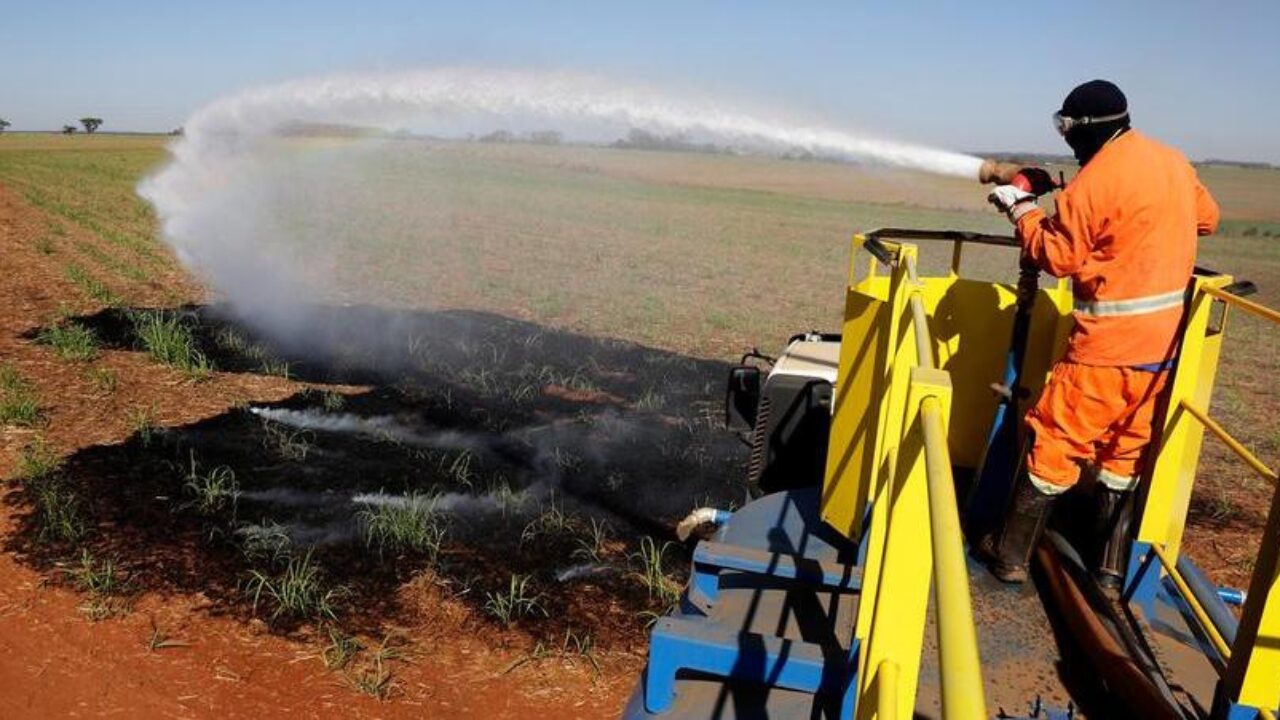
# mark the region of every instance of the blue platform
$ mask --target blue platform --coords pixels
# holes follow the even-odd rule
[[[823,524],[818,516],[818,488],[768,494],[734,513],[711,540],[700,543],[694,552],[693,575],[679,611],[655,623],[651,638],[649,662],[643,681],[622,717],[626,718],[727,718],[794,717],[852,718],[857,649],[852,637],[861,580],[858,547]]]

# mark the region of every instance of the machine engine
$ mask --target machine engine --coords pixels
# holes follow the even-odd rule
[[[840,335],[812,332],[792,337],[782,355],[775,360],[753,353],[745,357],[743,363],[731,371],[726,400],[726,427],[739,433],[751,448],[748,479],[752,494],[758,496],[776,491],[816,486],[822,483],[825,468],[832,407],[833,388],[839,361]],[[765,372],[759,365],[772,362],[772,366]]]

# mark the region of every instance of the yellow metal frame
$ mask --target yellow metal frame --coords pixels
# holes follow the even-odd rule
[[[957,349],[933,338],[928,310],[943,304],[957,277],[920,279],[916,273],[918,248],[906,243],[892,246],[895,259],[888,277],[877,276],[873,265],[864,281],[851,280],[846,300],[845,338],[861,340],[843,344],[822,512],[825,521],[853,538],[859,533],[868,506],[867,553],[855,633],[863,649],[860,658],[858,718],[912,717],[932,581],[937,617],[943,716],[967,720],[987,717],[949,448],[956,446],[947,426],[953,399],[951,375],[935,365],[955,357]],[[1011,307],[1012,293],[1003,298],[994,290],[995,299]]]
[[[1150,475],[1138,540],[1149,545],[1225,664],[1222,680],[1225,697],[1233,703],[1259,708],[1260,716],[1274,720],[1273,708],[1280,706],[1280,483],[1274,494],[1234,644],[1229,647],[1176,567],[1205,429],[1209,431],[1261,476],[1275,483],[1278,475],[1208,414],[1228,311],[1233,307],[1280,325],[1280,312],[1227,292],[1230,276],[1197,277],[1183,334],[1178,367],[1173,378],[1161,440]],[[1213,320],[1215,312],[1221,314],[1216,326]]]
[[[991,367],[999,367],[1004,346],[989,339],[1009,337],[1014,297],[1011,287],[959,278],[961,243],[956,243],[950,276],[920,279],[915,271],[919,255],[915,244],[882,242],[894,256],[889,274],[879,276],[874,260],[861,280],[851,266],[843,331],[842,345],[821,511],[825,522],[851,538],[861,537],[867,548],[855,633],[863,648],[859,660],[859,719],[907,717],[913,714],[931,579],[936,607],[944,716],[950,719],[987,716],[951,467],[977,465],[988,427],[971,419],[991,417],[995,399],[985,394]],[[1280,323],[1280,313],[1224,291],[1231,277],[1196,278],[1158,450],[1152,463],[1138,539],[1150,545],[1225,662],[1223,682],[1228,697],[1269,717],[1280,701],[1280,495],[1274,499],[1236,640],[1229,648],[1187,588],[1176,566],[1205,428],[1218,437],[1262,475],[1275,481],[1276,473],[1234,439],[1206,411],[1215,381],[1227,304]],[[1040,387],[1070,328],[1071,290],[1061,283],[1044,291],[1036,304],[1022,377],[1032,393]],[[966,422],[948,423],[953,405],[963,409]],[[965,339],[982,338],[981,347],[964,346]],[[967,304],[977,312],[959,312]]]

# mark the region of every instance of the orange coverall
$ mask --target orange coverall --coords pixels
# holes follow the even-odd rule
[[[1197,237],[1216,231],[1219,208],[1182,154],[1131,129],[1107,143],[1056,198],[1057,215],[1050,217],[1037,207],[1021,216],[1016,223],[1024,254],[1051,276],[1072,278],[1075,322],[1064,358],[1056,364],[1040,398],[1025,420],[1035,439],[1026,463],[1033,482],[1043,492],[1058,493],[1078,482],[1081,461],[1093,461],[1099,468],[1099,480],[1115,490],[1131,490],[1137,484],[1144,449],[1151,439],[1155,401],[1167,381],[1167,363],[1176,356],[1178,334],[1197,249]]]

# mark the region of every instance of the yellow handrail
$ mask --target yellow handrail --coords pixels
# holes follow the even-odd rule
[[[942,406],[937,396],[927,395],[920,402],[920,421],[922,429],[931,537],[943,716],[952,720],[977,720],[987,716],[968,576]],[[911,307],[919,367],[931,369],[935,366],[920,283],[918,279],[914,258],[907,257],[907,268]]]
[[[967,571],[963,553],[963,544],[941,405],[936,397],[926,396],[921,403],[920,414],[924,437],[930,524],[933,541],[934,591],[937,610],[937,624],[943,716],[949,720],[987,717]]]
[[[1179,403],[1181,407],[1194,417],[1260,474],[1274,481],[1278,479],[1277,473],[1261,461],[1250,451],[1231,435],[1216,421],[1203,410],[1184,399]]]
[[[1229,276],[1199,278],[1195,283],[1196,294],[1189,303],[1179,365],[1173,376],[1170,401],[1171,413],[1167,416],[1164,435],[1157,454],[1146,507],[1138,539],[1147,544],[1190,612],[1189,624],[1198,625],[1222,663],[1214,663],[1223,678],[1222,690],[1230,701],[1256,709],[1259,718],[1275,720],[1274,708],[1279,695],[1274,681],[1280,660],[1274,641],[1280,636],[1280,587],[1274,583],[1280,572],[1276,547],[1280,545],[1280,492],[1272,501],[1250,587],[1248,602],[1243,610],[1234,644],[1230,646],[1207,614],[1204,604],[1193,594],[1177,565],[1201,444],[1202,429],[1207,430],[1262,477],[1277,483],[1279,471],[1261,460],[1207,411],[1222,345],[1223,323],[1213,321],[1218,302],[1280,325],[1280,312],[1229,292]]]
[[[1205,293],[1218,299],[1269,320],[1274,323],[1280,324],[1280,312],[1249,300],[1216,287],[1206,285],[1201,287]]]

